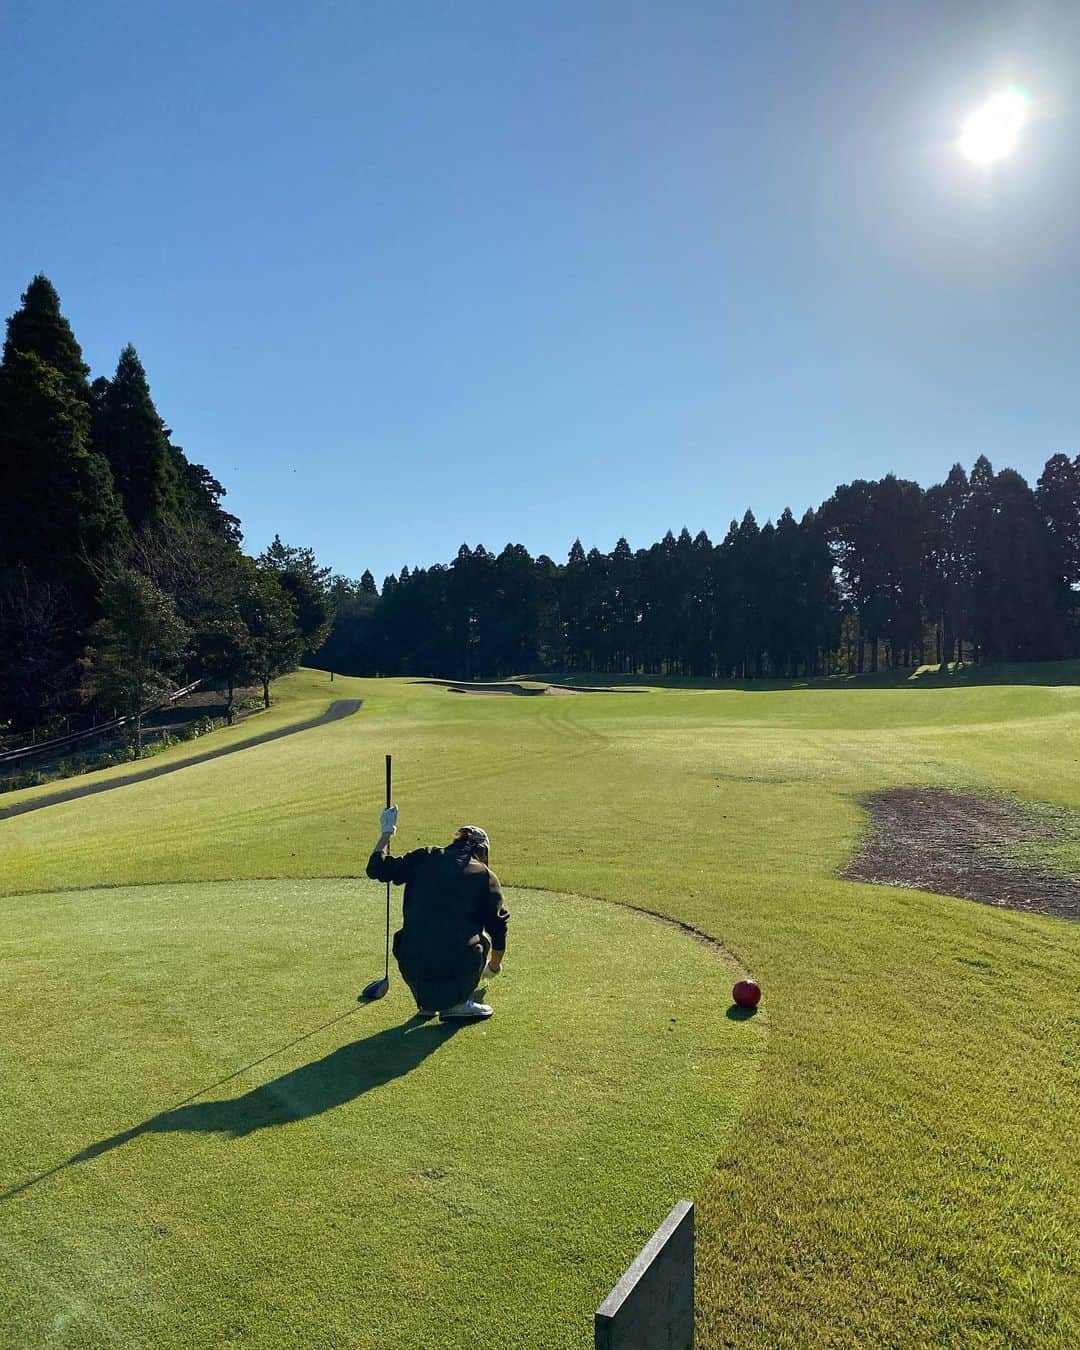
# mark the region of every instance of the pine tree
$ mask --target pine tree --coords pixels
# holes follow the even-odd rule
[[[320,567],[311,548],[289,546],[283,543],[279,536],[275,535],[274,539],[258,560],[260,566],[274,573],[282,586],[292,597],[295,603],[304,651],[314,653],[323,645],[331,629],[333,618],[333,607],[330,595],[330,567]]]
[[[134,347],[129,344],[122,350],[113,381],[97,380],[93,388],[93,439],[95,448],[108,460],[129,521],[135,529],[177,513],[182,492],[181,471],[176,450],[170,444],[164,424],[153,402],[145,373]],[[198,483],[194,475],[191,483],[182,485],[196,492],[201,484],[205,492],[206,482]]]
[[[70,393],[83,399],[87,399],[89,369],[83,360],[81,350],[68,321],[61,312],[59,297],[51,282],[43,274],[37,274],[21,297],[21,307],[8,321],[3,361],[6,366],[17,353],[36,356],[43,364],[58,372],[66,384]]]
[[[979,456],[973,465],[969,479],[969,487],[959,528],[968,565],[968,581],[970,612],[970,633],[976,661],[992,660],[996,644],[996,552],[994,538],[994,469],[986,456]]]
[[[956,659],[957,646],[968,635],[970,598],[971,563],[964,526],[969,487],[967,475],[961,465],[955,463],[942,484],[931,487],[926,493],[926,524],[923,595],[926,619],[938,632],[938,662],[947,670]]]
[[[239,518],[224,510],[220,503],[222,498],[227,495],[224,487],[203,465],[188,461],[181,448],[170,444],[180,482],[180,505],[203,522],[210,532],[232,547],[239,548],[243,537]],[[166,438],[171,433],[165,428]]]
[[[1072,462],[1064,454],[1056,454],[1048,460],[1038,481],[1036,497],[1040,511],[1055,540],[1059,553],[1063,577],[1070,589],[1080,584],[1080,454]]]
[[[9,350],[0,369],[0,566],[0,572],[19,563],[37,580],[55,579],[70,585],[77,608],[85,608],[94,589],[93,562],[109,550],[119,550],[129,537],[126,523],[116,496],[108,463],[89,448],[89,413],[86,403],[72,391],[70,380],[32,353]]]

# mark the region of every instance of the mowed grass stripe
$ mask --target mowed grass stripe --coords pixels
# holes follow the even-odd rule
[[[1080,927],[943,898],[841,881],[836,876],[867,824],[859,798],[876,787],[926,783],[1080,807],[1077,666],[1044,671],[1040,686],[1020,667],[1014,683],[903,687],[890,679],[812,689],[655,689],[649,693],[481,699],[407,681],[334,681],[335,697],[364,697],[363,711],[345,723],[197,769],[156,785],[177,784],[215,768],[191,797],[160,798],[151,817],[120,806],[123,791],[87,801],[59,825],[51,810],[0,825],[0,880],[9,891],[119,880],[359,873],[373,837],[382,790],[382,754],[394,752],[400,850],[446,836],[460,822],[476,819],[493,833],[495,866],[506,882],[593,895],[662,911],[714,935],[764,984],[770,1031],[765,1063],[748,1117],[717,1156],[718,1171],[702,1191],[700,1313],[704,1345],[1062,1345],[1080,1344],[1080,1297],[1075,1253],[1080,1250],[1080,1099],[1076,989],[1080,988]],[[1074,844],[1054,849],[1060,865],[1080,864]]]
[[[485,1336],[506,1347],[591,1345],[591,1311],[668,1206],[705,1176],[753,1087],[764,1023],[736,1023],[723,1016],[734,968],[717,953],[670,927],[613,906],[569,896],[510,891],[516,949],[491,997],[499,1012],[490,1024],[452,1029],[409,1021],[412,1005],[399,980],[379,1004],[357,1008],[352,993],[374,970],[376,942],[357,961],[356,933],[377,931],[381,897],[370,883],[287,881],[142,888],[24,898],[0,923],[11,980],[2,997],[10,1051],[21,1067],[0,1126],[6,1262],[4,1326],[14,1345],[131,1343],[178,1347],[240,1340],[262,1346],[468,1345],[481,1317]]]

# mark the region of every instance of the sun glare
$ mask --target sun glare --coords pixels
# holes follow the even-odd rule
[[[1019,132],[1024,122],[1027,108],[1027,98],[1017,89],[1011,88],[992,97],[969,116],[964,125],[959,143],[961,152],[974,163],[985,165],[1007,156],[1015,146]]]

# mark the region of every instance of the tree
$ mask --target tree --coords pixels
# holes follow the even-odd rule
[[[0,590],[0,708],[12,726],[26,731],[43,719],[64,714],[72,705],[78,682],[77,659],[81,651],[80,632],[69,594],[61,584],[32,577],[24,567],[16,570]]]
[[[89,369],[83,361],[82,352],[68,321],[61,312],[59,297],[51,282],[42,274],[37,274],[21,297],[21,307],[8,321],[2,362],[6,365],[18,354],[32,355],[57,373],[66,385],[68,393],[85,401],[88,396]]]
[[[1072,589],[1080,585],[1080,454],[1072,462],[1062,453],[1049,458],[1038,481],[1036,495],[1038,507],[1058,549],[1062,574],[1067,585]]]
[[[22,564],[33,577],[69,584],[75,604],[86,610],[95,589],[93,563],[111,549],[122,548],[128,537],[127,525],[114,491],[109,464],[89,447],[89,409],[60,372],[44,363],[35,353],[8,351],[0,370],[0,571]]]
[[[1062,583],[1062,595],[1068,629],[1067,655],[1076,655],[1078,634],[1080,627],[1080,454],[1071,461],[1064,455],[1053,455],[1047,462],[1037,485],[1037,503],[1054,545],[1057,571]]]
[[[204,675],[209,647],[217,642],[222,623],[229,624],[236,609],[239,578],[244,560],[238,549],[212,530],[205,519],[187,513],[145,525],[134,537],[130,554],[131,563],[151,579],[161,589],[173,596],[181,617],[192,630],[191,654],[193,671]]]
[[[757,603],[763,566],[763,549],[760,530],[752,511],[747,509],[741,522],[732,522],[721,548],[721,559],[725,575],[724,593],[727,658],[724,663],[730,674],[744,678],[762,674],[762,658],[765,641],[763,617]]]
[[[879,481],[860,480],[838,487],[820,513],[840,578],[842,599],[848,611],[857,616],[859,632],[858,669],[863,670],[864,646],[869,641],[871,672],[877,671],[881,642],[886,642],[891,663],[895,665],[901,653],[908,653],[920,641],[922,621],[921,596],[925,550],[925,526],[923,494],[918,484],[889,475]]]
[[[824,531],[814,511],[807,509],[799,523],[796,575],[797,598],[793,623],[796,642],[801,653],[805,674],[816,675],[821,672],[822,657],[836,653],[841,644],[841,611],[831,553]]]
[[[938,630],[938,661],[947,670],[956,659],[958,647],[966,636],[969,625],[971,570],[972,565],[965,532],[965,519],[969,490],[967,475],[960,464],[955,464],[942,484],[931,487],[926,494],[926,523],[923,597],[926,618]]]
[[[108,464],[92,450],[89,439],[87,368],[51,283],[39,274],[22,296],[22,307],[9,319],[0,372],[0,599],[4,673],[0,678],[0,716],[26,727],[70,704],[75,689],[74,666],[86,627],[98,615],[96,567],[107,553],[124,547],[128,532]]]
[[[222,609],[204,627],[199,635],[199,667],[205,675],[224,687],[226,694],[226,720],[231,725],[236,719],[235,690],[257,678],[250,632],[237,606]]]
[[[315,653],[324,643],[330,631],[333,619],[333,607],[330,596],[330,567],[319,567],[312,549],[286,546],[276,534],[271,544],[258,558],[259,565],[275,574],[282,587],[292,596],[296,607],[297,621],[302,635],[304,652]]]
[[[85,659],[85,689],[88,696],[105,708],[114,708],[130,719],[127,728],[129,745],[136,758],[142,753],[142,718],[148,707],[174,687],[170,677],[181,662],[190,631],[178,615],[174,601],[140,573],[128,567],[120,567],[107,578],[102,591],[103,618],[92,629],[93,644]]]
[[[607,568],[611,594],[608,606],[611,626],[610,639],[612,661],[616,670],[630,672],[636,669],[638,660],[638,633],[640,614],[635,557],[625,537],[620,537],[610,555]]]
[[[178,465],[181,483],[180,496],[181,502],[196,519],[202,520],[210,531],[232,547],[238,548],[242,540],[240,519],[221,508],[221,499],[227,495],[224,486],[202,465],[188,461],[180,448],[169,444]]]
[[[581,539],[575,539],[559,578],[559,604],[562,622],[562,642],[568,670],[587,669],[585,653],[588,645],[587,618],[589,583],[589,567]]]
[[[116,488],[121,497],[129,523],[136,529],[146,523],[160,521],[178,512],[183,489],[197,488],[197,482],[182,483],[176,451],[170,444],[164,424],[152,400],[145,372],[134,347],[129,344],[122,351],[113,380],[95,380],[92,393],[94,446],[111,464]]]
[[[997,561],[994,537],[994,470],[986,456],[979,456],[972,467],[962,516],[957,526],[967,564],[970,636],[976,661],[993,659],[995,616],[997,600]]]
[[[1058,659],[1062,655],[1064,619],[1068,594],[1054,541],[1031,488],[1019,473],[1005,468],[995,475],[992,491],[992,511],[987,553],[983,560],[983,577],[995,599],[986,635],[985,659],[1021,661]]]
[[[298,623],[296,603],[273,570],[263,567],[247,568],[246,584],[241,595],[240,614],[247,631],[247,650],[252,671],[263,686],[264,708],[271,706],[270,685],[272,680],[297,668],[304,650],[304,639]]]

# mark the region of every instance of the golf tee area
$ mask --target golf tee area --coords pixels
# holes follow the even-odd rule
[[[1080,932],[1070,887],[1080,868],[1080,664],[1058,663],[943,676],[912,673],[742,685],[638,679],[515,680],[478,689],[418,679],[350,679],[305,669],[278,682],[270,710],[213,736],[214,757],[186,742],[154,758],[155,775],[57,802],[55,783],[0,797],[0,1015],[5,1093],[0,1118],[0,1345],[18,1347],[205,1346],[587,1350],[593,1311],[676,1200],[696,1201],[698,1347],[1075,1347],[1080,1340]],[[485,827],[511,916],[504,972],[486,986],[494,1017],[468,1026],[421,1020],[391,961],[389,996],[366,1006],[355,995],[383,969],[384,889],[363,875],[378,830],[388,752],[400,816],[393,852],[445,842],[464,821]],[[932,848],[901,791],[956,826]],[[732,984],[749,975],[765,992],[754,1014],[731,1008]],[[122,765],[76,781],[101,787],[125,775]],[[317,723],[333,703],[356,709]]]

